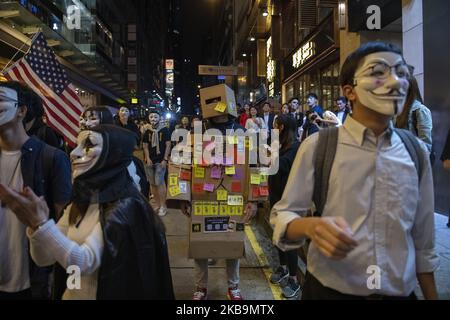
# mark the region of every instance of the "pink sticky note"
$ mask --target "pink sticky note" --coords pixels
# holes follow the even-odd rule
[[[212,167],[211,172],[211,178],[216,179],[221,179],[222,175],[222,171],[220,167]]]
[[[208,184],[204,184],[203,190],[206,191],[210,192],[214,192],[215,185],[213,184],[206,183]]]

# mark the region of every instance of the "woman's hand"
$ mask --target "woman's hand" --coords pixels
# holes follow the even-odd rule
[[[244,215],[244,223],[247,224],[251,221],[251,219],[255,217],[257,213],[257,203],[253,202],[248,202],[245,208]]]
[[[18,192],[0,183],[0,200],[6,204],[15,214],[20,221],[25,225],[35,230],[49,219],[49,209],[43,197],[39,197],[27,186],[22,192]]]

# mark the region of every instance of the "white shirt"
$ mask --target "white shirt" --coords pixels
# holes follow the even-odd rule
[[[69,215],[71,204],[66,210],[56,226],[53,220],[50,220],[35,232],[33,234],[29,228],[27,232],[30,239],[32,259],[40,266],[47,266],[58,262],[62,267],[66,269],[70,266],[79,266],[81,274],[80,280],[81,288],[71,290],[67,288],[63,296],[63,300],[96,300],[97,288],[98,272],[101,262],[104,244],[102,229],[99,219],[99,209],[98,204],[91,204],[88,208],[85,216],[79,225],[69,225]]]
[[[308,254],[308,270],[325,286],[346,294],[365,296],[373,294],[381,294],[395,296],[408,296],[416,287],[416,273],[434,272],[440,264],[435,251],[434,228],[434,199],[432,175],[429,160],[423,170],[421,183],[419,187],[416,168],[400,138],[389,130],[377,138],[371,130],[366,128],[349,116],[343,126],[339,128],[339,135],[336,156],[331,170],[327,202],[324,208],[322,217],[341,216],[347,221],[359,245],[343,260],[335,261],[327,258],[319,252],[316,246],[311,243]],[[284,250],[297,248],[303,244],[305,239],[295,243],[290,242],[285,239],[286,228],[292,220],[305,216],[304,212],[311,207],[314,184],[314,159],[319,135],[313,135],[304,141],[297,154],[282,199],[274,207],[271,213],[271,222],[274,227],[274,243]],[[381,271],[380,277],[381,289],[371,291],[367,286],[369,266],[378,266]]]
[[[267,129],[267,128],[263,119],[259,117],[257,117],[254,122],[253,118],[249,118],[246,122],[245,128],[254,132],[258,132],[257,133],[262,129]],[[256,124],[255,122],[256,120]]]
[[[25,230],[26,228],[17,218],[15,214],[7,207],[3,208],[0,205],[0,291],[11,293],[19,292],[30,288],[29,269],[28,244]],[[23,180],[20,163],[21,155],[21,151],[9,152],[2,150],[0,156],[0,168],[1,182],[16,190],[23,190]]]
[[[264,113],[264,120],[266,128],[267,128],[271,127],[269,125],[270,113]]]
[[[340,121],[341,123],[345,123],[344,122],[345,111],[338,111],[336,115],[337,115],[337,117]]]

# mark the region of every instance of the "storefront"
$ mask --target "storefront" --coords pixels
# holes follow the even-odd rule
[[[299,46],[284,59],[283,66],[283,82],[282,89],[284,103],[295,97],[299,98],[301,104],[306,110],[306,98],[309,93],[315,93],[319,98],[319,104],[325,109],[329,109],[333,107],[335,99],[340,96],[339,75],[340,62],[339,51],[339,32],[336,22],[336,12],[332,11],[317,27],[309,36],[304,39]]]

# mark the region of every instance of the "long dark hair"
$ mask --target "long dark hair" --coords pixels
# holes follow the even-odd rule
[[[283,129],[280,133],[280,134],[279,138],[281,147],[280,151],[283,152],[290,148],[293,143],[294,143],[296,135],[295,131],[296,129],[296,124],[294,120],[290,115],[282,114],[278,116],[277,117],[275,121],[279,129],[283,125]]]
[[[423,104],[423,99],[416,79],[413,75],[413,68],[409,67],[410,71],[410,75],[408,77],[409,85],[410,85],[405,103],[404,108],[402,112],[397,118],[396,123],[396,127],[406,129],[408,126],[408,120],[410,111],[413,105],[416,100]]]

